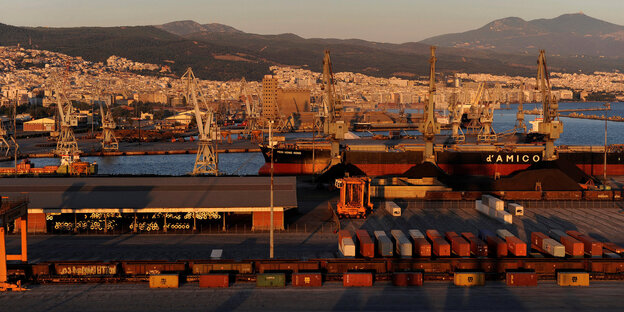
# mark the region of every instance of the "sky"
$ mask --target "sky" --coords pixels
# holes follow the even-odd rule
[[[398,43],[423,40],[432,36],[476,29],[496,19],[513,16],[528,20],[540,18],[553,18],[562,14],[582,12],[592,17],[618,24],[623,25],[624,0],[431,0],[427,1],[415,0],[203,0],[0,0],[0,23],[18,26],[40,26],[57,27],[153,25],[182,20],[193,20],[200,23],[222,23],[246,32],[264,34],[294,33],[305,38],[355,38],[381,42]]]

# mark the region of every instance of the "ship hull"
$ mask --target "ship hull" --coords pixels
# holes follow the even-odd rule
[[[456,151],[450,150],[436,151],[436,164],[448,174],[455,175],[505,176],[517,171],[525,169],[534,164],[542,162],[542,153],[538,148],[531,151],[518,152],[468,151]],[[357,167],[369,176],[396,175],[403,174],[412,167],[422,162],[422,151],[352,151],[346,150],[342,155],[344,163],[353,165]],[[315,165],[312,167],[312,150],[292,150],[276,148],[274,158],[274,175],[306,175],[323,172],[329,165],[330,159],[328,150],[315,150]],[[604,152],[582,151],[559,151],[559,159],[575,164],[581,170],[590,175],[604,175]],[[624,175],[624,151],[608,152],[606,170],[607,175]],[[267,163],[260,169],[259,174],[264,175],[270,174],[270,154],[267,149],[262,149]]]

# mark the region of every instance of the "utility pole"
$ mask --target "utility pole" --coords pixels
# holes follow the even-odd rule
[[[273,153],[272,128],[273,121],[269,121],[269,143],[271,147],[271,156],[270,179],[270,259],[274,259],[274,162]]]
[[[604,133],[604,156],[603,171],[603,175],[605,186],[607,182],[607,125],[608,117],[606,113],[605,114]],[[606,107],[610,104],[606,103],[605,106]]]

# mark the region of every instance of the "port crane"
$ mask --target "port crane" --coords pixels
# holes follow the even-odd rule
[[[435,80],[435,66],[437,59],[435,55],[436,47],[431,45],[430,50],[431,50],[430,67],[430,79],[428,101],[425,102],[422,121],[419,126],[419,130],[423,135],[425,143],[425,148],[423,158],[423,162],[428,162],[435,163],[434,141],[436,135],[440,133],[440,125],[437,123],[434,112],[435,108],[435,95],[436,91]]]
[[[9,129],[5,129],[1,121],[0,124],[0,153],[4,152],[5,156],[9,155],[8,154],[11,149],[11,143],[8,142],[12,142],[13,146],[15,146],[15,150],[17,150],[19,146],[18,145],[16,141],[14,136],[14,132]]]
[[[448,108],[450,116],[452,138],[455,143],[461,143],[465,141],[465,136],[461,128],[461,124],[463,113],[463,107],[458,102],[458,98],[456,93],[454,93],[450,101],[450,104]]]
[[[260,115],[258,111],[258,107],[255,102],[252,102],[246,88],[247,83],[244,77],[240,82],[240,89],[239,94],[243,96],[245,105],[246,112],[245,121],[245,127],[243,131],[243,136],[251,139],[253,131],[259,130],[260,126]]]
[[[77,120],[75,115],[73,106],[67,97],[63,87],[59,80],[54,76],[51,81],[56,97],[56,101],[60,124],[60,131],[56,147],[53,151],[54,154],[61,157],[61,165],[68,165],[79,160],[79,156],[82,151],[78,149],[78,145],[72,127],[77,125]]]
[[[524,121],[524,112],[523,108],[524,100],[524,83],[522,83],[519,92],[519,102],[516,115],[516,121],[515,130],[516,132],[522,129],[522,133],[526,134],[527,130],[527,127]]]
[[[542,108],[543,112],[543,121],[538,126],[538,132],[544,135],[545,141],[544,160],[556,160],[557,158],[554,147],[554,141],[559,138],[563,130],[563,125],[559,119],[558,108],[558,103],[556,97],[551,94],[551,89],[544,50],[541,50],[538,58],[538,67],[536,88],[541,91],[543,102]]]
[[[493,120],[494,114],[494,106],[489,102],[485,102],[482,106],[480,110],[479,125],[479,131],[476,139],[480,142],[493,142],[497,140],[497,135],[492,127]]]
[[[186,88],[184,93],[187,103],[193,103],[198,130],[198,150],[192,175],[207,174],[218,175],[218,155],[216,146],[218,130],[218,127],[214,119],[214,113],[212,109],[208,107],[206,99],[197,82],[197,80],[190,66],[181,78]],[[199,104],[198,95],[206,112],[203,115]]]
[[[335,83],[329,50],[325,50],[325,54],[323,60],[322,89],[325,93],[323,99],[324,105],[323,134],[330,137],[331,147],[330,158],[331,156],[330,166],[334,165],[340,162],[340,141],[344,139],[347,129],[342,115],[343,107],[340,99],[336,98],[335,89]]]
[[[98,101],[100,110],[100,114],[102,122],[102,151],[118,151],[119,142],[114,132],[116,125],[111,110],[110,95],[102,95],[102,89],[98,87]]]
[[[475,97],[470,105],[466,114],[468,122],[467,123],[467,128],[472,131],[472,133],[476,132],[476,129],[480,128],[480,125],[479,125],[482,112],[482,99],[484,95],[485,91],[485,83],[481,82],[478,87]]]

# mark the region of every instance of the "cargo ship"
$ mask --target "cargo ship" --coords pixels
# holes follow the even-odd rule
[[[543,144],[522,144],[509,146],[468,144],[445,146],[439,144],[435,149],[437,165],[448,174],[455,175],[505,176],[543,161]],[[424,146],[420,144],[408,143],[386,144],[358,144],[343,144],[341,154],[341,163],[355,166],[369,176],[401,175],[414,166],[422,162]],[[330,166],[330,155],[329,142],[317,142],[313,149],[309,142],[299,142],[295,143],[281,143],[274,147],[274,175],[307,175],[324,172]],[[558,158],[570,162],[589,175],[602,175],[604,171],[604,146],[558,146],[557,151]],[[624,148],[618,144],[607,147],[607,157],[606,171],[607,175],[624,175]],[[271,149],[265,145],[261,147],[266,163],[259,170],[260,175],[270,175]]]

